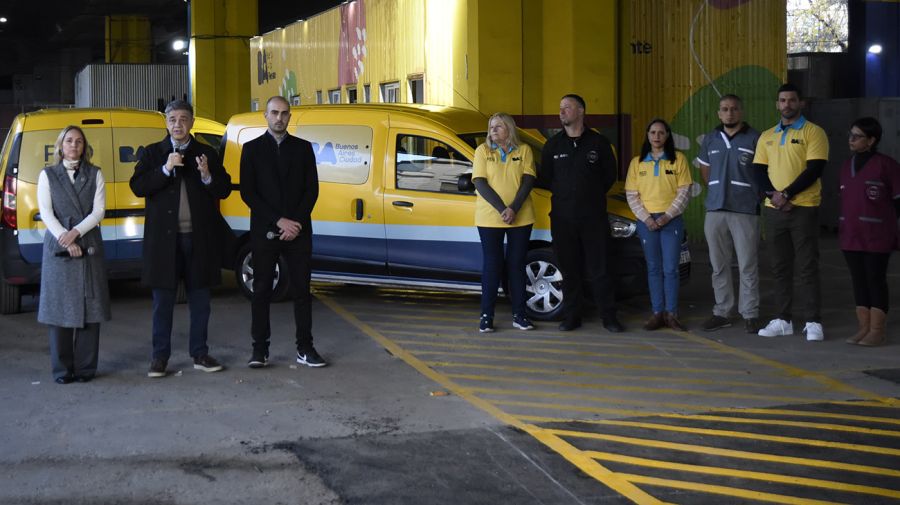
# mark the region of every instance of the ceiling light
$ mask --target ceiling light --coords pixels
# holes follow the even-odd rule
[[[5,17],[0,17],[0,23],[5,23],[9,20]]]
[[[872,54],[879,54],[881,53],[883,48],[880,44],[874,44],[869,47],[868,52]]]
[[[186,45],[186,42],[182,39],[177,39],[173,41],[172,46],[173,50],[177,51],[181,51],[185,49]]]

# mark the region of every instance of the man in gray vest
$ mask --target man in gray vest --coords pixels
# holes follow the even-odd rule
[[[733,249],[737,254],[740,279],[739,313],[743,316],[746,332],[755,334],[762,326],[759,317],[759,282],[757,257],[759,240],[759,190],[753,172],[753,158],[760,133],[743,122],[742,100],[736,95],[729,94],[721,97],[717,114],[722,123],[704,137],[697,158],[702,176],[707,185],[706,211],[704,230],[709,249],[715,302],[712,315],[702,326],[705,331],[713,331],[733,325],[730,319],[735,307],[735,298],[731,270]]]

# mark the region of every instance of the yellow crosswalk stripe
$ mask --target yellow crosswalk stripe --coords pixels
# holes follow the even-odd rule
[[[814,429],[850,432],[871,435],[894,437],[900,437],[900,432],[894,431],[847,425],[780,420],[753,418],[747,418],[723,416],[703,415],[666,414],[661,417],[682,419],[719,422],[724,423],[737,423],[761,425],[772,425],[787,426]]]
[[[738,488],[683,481],[630,474],[618,474],[630,482],[664,487],[717,494],[759,501],[775,503],[783,505],[842,505],[838,502],[803,498],[778,494],[761,492]]]
[[[590,456],[601,461],[615,462],[667,470],[672,470],[702,474],[779,483],[809,487],[813,487],[838,491],[858,493],[893,498],[900,498],[900,491],[885,488],[788,475],[764,472],[690,464],[658,460],[597,451],[585,451]]]

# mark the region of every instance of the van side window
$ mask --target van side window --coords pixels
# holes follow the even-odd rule
[[[460,194],[472,194],[458,191],[458,176],[472,171],[472,163],[451,146],[439,140],[420,136],[402,134],[397,136],[396,159],[396,188],[401,189]]]

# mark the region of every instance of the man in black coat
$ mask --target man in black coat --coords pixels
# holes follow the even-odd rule
[[[167,104],[165,111],[168,136],[160,142],[146,147],[141,154],[129,185],[136,196],[145,198],[146,206],[143,247],[143,283],[151,287],[153,295],[153,351],[148,377],[164,377],[171,352],[172,321],[178,281],[184,279],[190,311],[189,350],[194,362],[194,368],[208,372],[220,371],[223,367],[208,354],[207,335],[210,312],[210,287],[220,283],[223,245],[223,219],[218,209],[218,201],[227,197],[231,190],[231,181],[214,149],[194,139],[190,134],[194,119],[192,106],[180,99]]]
[[[617,178],[616,161],[609,141],[602,135],[586,127],[584,123],[585,103],[582,97],[568,93],[560,101],[560,120],[564,129],[548,140],[542,151],[542,161],[538,174],[537,186],[552,190],[550,219],[553,248],[563,275],[563,320],[559,327],[560,331],[571,331],[581,326],[583,292],[582,283],[586,281],[590,286],[602,318],[604,328],[611,332],[625,331],[616,315],[613,287],[607,271],[609,228],[605,196]]]
[[[243,146],[240,165],[240,190],[243,201],[249,206],[251,213],[250,237],[254,269],[253,292],[251,315],[252,355],[248,363],[250,368],[262,368],[268,364],[270,335],[270,307],[275,268],[279,255],[284,256],[287,266],[287,276],[290,283],[296,328],[297,363],[313,367],[324,367],[326,363],[313,347],[310,288],[312,243],[311,213],[318,197],[318,180],[315,156],[310,142],[288,134],[287,129],[291,115],[289,103],[282,96],[274,96],[267,101],[265,115],[268,126],[267,132]]]

